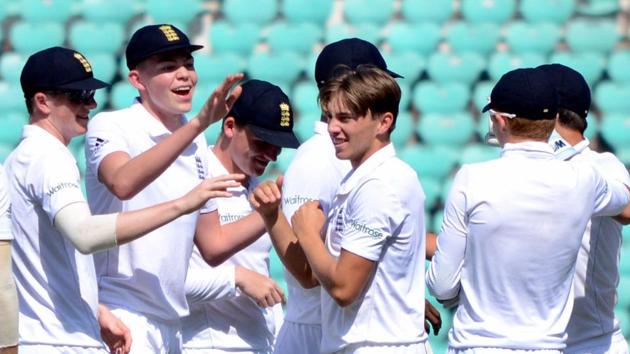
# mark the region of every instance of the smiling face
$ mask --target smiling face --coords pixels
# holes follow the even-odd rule
[[[93,109],[97,107],[97,104],[92,96],[84,101],[78,102],[69,98],[67,94],[61,93],[37,93],[35,99],[42,99],[46,101],[46,108],[48,115],[48,119],[51,123],[48,130],[65,144],[68,144],[73,137],[83,135],[87,130],[89,112]]]
[[[229,154],[233,162],[235,168],[235,172],[241,172],[248,176],[259,176],[263,174],[266,168],[271,161],[276,161],[277,157],[281,151],[280,147],[270,144],[255,136],[255,135],[248,126],[241,126],[234,124],[230,129],[230,141]]]
[[[197,83],[197,74],[194,67],[194,61],[189,49],[173,51],[155,55],[145,60],[129,73],[130,82],[139,90],[143,106],[156,117],[163,119],[178,118],[191,110],[194,90]]]

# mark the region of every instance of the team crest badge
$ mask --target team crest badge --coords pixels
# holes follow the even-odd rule
[[[77,52],[75,52],[74,55],[75,58],[81,63],[87,73],[92,72],[92,68],[90,64],[84,56]]]
[[[285,127],[291,126],[290,125],[290,106],[286,103],[281,103],[279,106],[281,111],[280,126]]]
[[[163,25],[158,28],[162,31],[166,38],[169,42],[173,41],[177,41],[181,39],[179,37],[178,35],[172,27],[173,26],[167,25]]]

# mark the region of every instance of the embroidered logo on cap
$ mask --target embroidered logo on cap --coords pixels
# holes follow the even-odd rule
[[[163,32],[165,36],[168,41],[176,41],[180,40],[179,36],[178,35],[170,25],[164,25],[159,27],[159,29]]]
[[[92,72],[92,68],[90,64],[84,56],[79,53],[75,52],[74,55],[75,58],[78,59],[84,68],[87,73]]]
[[[281,112],[280,126],[285,127],[291,126],[290,125],[290,106],[286,103],[282,103],[279,105]]]

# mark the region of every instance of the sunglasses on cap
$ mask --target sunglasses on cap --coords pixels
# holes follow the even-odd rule
[[[56,95],[63,95],[67,97],[68,101],[74,104],[82,104],[86,105],[90,104],[93,100],[95,95],[95,90],[55,90],[50,92],[51,94]]]

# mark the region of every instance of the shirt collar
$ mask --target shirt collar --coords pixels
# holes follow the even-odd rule
[[[66,149],[68,147],[47,131],[40,127],[32,124],[28,124],[23,127],[22,139],[25,139],[31,137],[39,139],[47,140],[49,144],[57,145]]]
[[[526,156],[531,158],[544,159],[556,159],[552,148],[549,144],[545,142],[527,141],[528,142],[512,143],[506,143],[503,148],[501,152],[501,157],[518,156]]]
[[[391,142],[389,144],[378,150],[357,168],[350,171],[342,180],[337,194],[346,194],[350,192],[365,176],[369,175],[386,161],[396,156],[395,148]]]
[[[145,126],[147,131],[151,136],[156,137],[166,135],[170,135],[171,133],[158,118],[154,117],[141,103],[138,97],[135,97],[134,103],[131,107],[134,116],[137,117],[143,126]],[[180,119],[183,126],[187,121],[185,116],[181,115]]]

